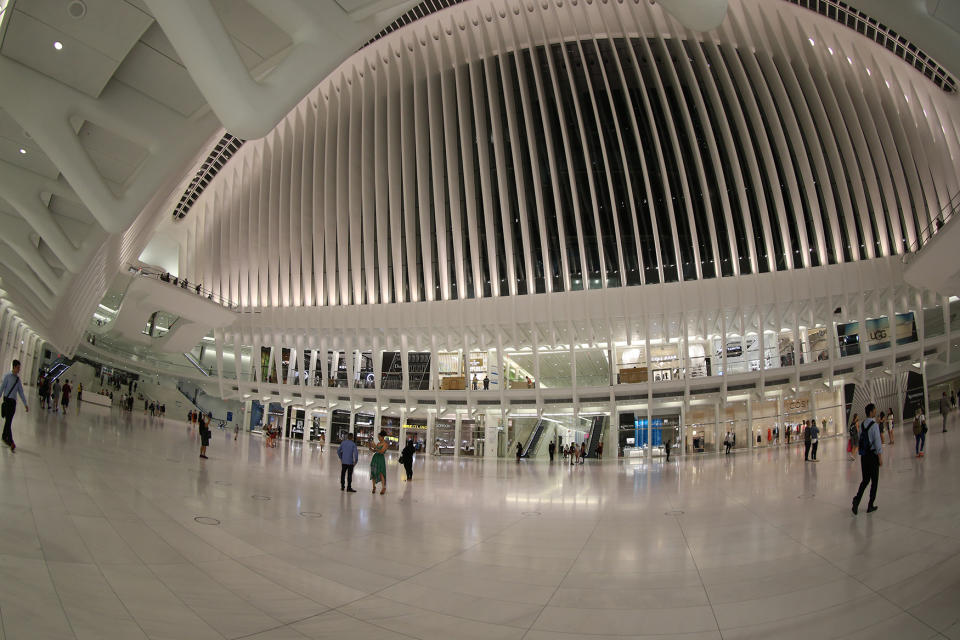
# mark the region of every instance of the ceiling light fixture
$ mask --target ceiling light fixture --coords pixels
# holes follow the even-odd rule
[[[27,152],[28,151],[24,148],[20,148],[19,151],[20,154],[24,154],[24,156]]]
[[[54,41],[53,46],[55,50],[59,51],[63,49],[63,45],[62,42],[58,41]]]

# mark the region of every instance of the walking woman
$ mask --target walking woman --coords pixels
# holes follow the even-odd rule
[[[386,465],[384,455],[388,448],[388,444],[385,439],[386,432],[382,429],[378,435],[378,442],[370,446],[370,450],[374,452],[370,465],[370,475],[372,483],[372,493],[376,493],[376,486],[378,482],[382,482],[382,488],[379,494],[384,495],[387,487],[386,472]]]
[[[859,437],[859,419],[858,414],[855,413],[851,422],[848,428],[848,461],[855,461],[855,453],[858,449]]]
[[[925,437],[928,430],[922,409],[919,405],[916,410],[913,425],[913,432],[915,436],[915,449],[916,457],[922,457],[926,454],[924,453],[925,443]]]
[[[79,414],[80,410],[80,406],[82,402],[83,388],[82,382],[78,383],[77,396],[77,413]]]
[[[894,444],[895,440],[894,434],[895,420],[894,414],[892,408],[888,408],[886,420],[887,420],[887,425],[886,429],[888,437],[889,444]]]

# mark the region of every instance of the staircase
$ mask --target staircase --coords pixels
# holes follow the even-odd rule
[[[536,455],[537,449],[545,429],[545,421],[541,418],[536,424],[530,435],[521,455],[524,458],[534,457]]]
[[[589,458],[597,458],[596,451],[601,439],[603,428],[604,416],[595,416],[592,421],[591,427],[589,444],[586,457]]]

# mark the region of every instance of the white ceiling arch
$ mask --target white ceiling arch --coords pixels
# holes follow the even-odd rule
[[[170,194],[197,165],[208,144],[226,127],[254,137],[266,132],[333,67],[414,2],[410,0],[341,0],[321,3],[304,0],[208,0],[145,2],[138,0],[23,0],[0,3],[0,223],[1,278],[4,294],[36,331],[69,354],[79,341],[86,321],[119,267],[139,254],[160,218],[158,214]],[[235,101],[253,108],[231,107]]]

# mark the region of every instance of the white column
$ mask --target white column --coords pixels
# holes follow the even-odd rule
[[[405,392],[409,391],[409,373],[408,346],[407,336],[403,333],[400,337],[399,353],[401,360],[401,368],[402,380],[401,389]],[[433,367],[432,362],[430,367]]]
[[[459,411],[455,413],[455,440],[454,455],[455,459],[460,457],[461,443],[462,437],[461,433],[462,425],[462,415]]]
[[[496,459],[498,456],[498,440],[499,422],[494,412],[485,412],[484,417],[484,458],[491,459]]]
[[[432,411],[427,413],[426,449],[426,455],[434,455],[434,446],[436,437],[435,432],[436,413]]]
[[[720,402],[719,400],[714,403],[715,414],[714,429],[715,452],[719,452],[721,447],[721,439],[719,438],[720,420]],[[725,338],[723,343],[724,357],[725,361],[726,345],[726,341]]]

